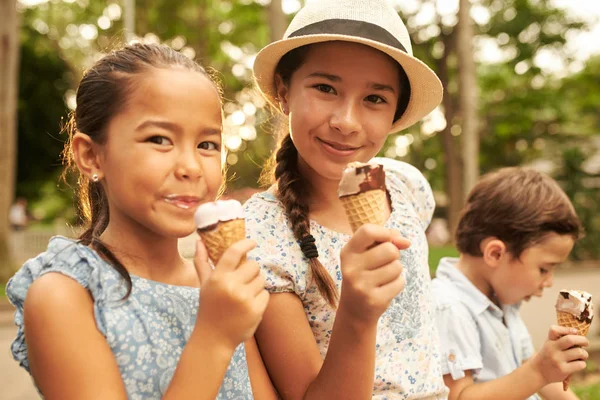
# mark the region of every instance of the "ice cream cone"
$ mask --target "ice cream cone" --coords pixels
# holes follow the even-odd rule
[[[217,264],[225,250],[231,246],[232,244],[245,238],[245,226],[244,219],[236,219],[232,220],[219,222],[214,229],[208,230],[200,230],[198,231],[207,249],[210,258],[214,264]],[[245,256],[242,261],[243,263],[245,260]]]
[[[198,233],[201,237],[207,250],[210,260],[216,265],[227,248],[229,248],[232,244],[245,238],[245,222],[243,213],[243,209],[240,203],[234,200],[225,200],[202,204],[195,212],[195,219]],[[246,261],[244,256],[242,262]]]
[[[385,184],[385,174],[382,166],[378,164],[366,164],[355,162],[348,165],[343,174],[338,191],[339,197],[343,205],[349,220],[353,233],[361,226],[367,223],[381,225],[385,224],[386,207],[388,202]]]
[[[557,314],[557,321],[560,326],[577,329],[578,335],[585,336],[588,334],[593,316],[593,305],[590,294],[582,291],[573,290],[569,291],[565,290],[561,290],[559,294],[556,306]],[[570,375],[563,382],[563,390],[567,391],[569,387]]]
[[[362,225],[369,223],[380,225],[384,225],[385,221],[385,209],[387,201],[387,195],[385,191],[379,190],[371,190],[366,192],[342,197],[341,199],[353,231],[354,232]]]

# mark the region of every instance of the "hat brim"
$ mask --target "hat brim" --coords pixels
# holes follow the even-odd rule
[[[331,41],[343,41],[363,44],[381,51],[388,55],[399,63],[407,74],[411,88],[411,95],[406,111],[392,126],[391,133],[400,131],[413,125],[431,112],[441,103],[443,95],[443,87],[438,77],[426,64],[414,57],[394,47],[376,41],[353,36],[330,34],[320,34],[318,35],[308,35],[285,39],[271,43],[260,51],[257,55],[253,66],[255,80],[259,88],[273,106],[278,107],[278,103],[274,81],[275,70],[279,62],[284,55],[294,49],[305,45]]]

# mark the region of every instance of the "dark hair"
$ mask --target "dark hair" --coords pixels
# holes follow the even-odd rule
[[[125,280],[127,284],[127,292],[123,299],[128,298],[132,288],[131,278],[125,267],[100,239],[109,222],[109,211],[107,198],[101,184],[93,182],[76,168],[73,157],[72,138],[78,132],[88,135],[96,143],[103,144],[107,139],[107,129],[110,122],[119,112],[125,108],[136,83],[135,77],[154,68],[164,68],[179,67],[201,73],[210,79],[220,93],[219,87],[203,67],[189,58],[165,45],[136,43],[110,53],[99,60],[95,65],[85,72],[77,90],[76,101],[77,106],[65,128],[69,136],[63,152],[63,160],[66,167],[62,177],[67,179],[67,174],[71,171],[78,175],[76,192],[78,201],[78,212],[87,229],[78,237],[80,242],[95,249],[106,259]]]
[[[483,176],[469,194],[466,204],[461,213],[456,232],[456,244],[460,253],[479,257],[483,255],[479,246],[483,239],[494,236],[505,243],[512,257],[519,258],[524,250],[542,241],[551,232],[561,235],[570,235],[577,241],[583,233],[583,228],[570,200],[554,179],[534,170],[516,167],[501,169]]]
[[[314,240],[310,234],[310,226],[308,200],[310,189],[300,173],[298,166],[298,152],[292,140],[286,124],[281,124],[284,128],[279,146],[273,157],[268,161],[261,177],[262,182],[277,183],[277,196],[282,203],[296,239],[301,242],[303,252],[308,259],[312,274],[320,294],[333,306],[337,305],[338,295],[337,290],[332,278],[318,259],[318,255],[314,244]],[[292,75],[303,63],[311,45],[305,45],[286,53],[281,59],[276,67],[275,74],[280,76],[285,85],[289,85]],[[406,110],[410,97],[410,86],[407,75],[400,65],[390,57],[392,61],[398,65],[400,89],[400,94],[394,120],[398,120]]]

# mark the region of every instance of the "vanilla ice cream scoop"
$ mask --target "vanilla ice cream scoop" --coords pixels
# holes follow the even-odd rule
[[[195,221],[197,229],[202,230],[214,227],[217,223],[239,219],[243,219],[244,217],[243,206],[236,200],[219,200],[214,202],[204,203],[198,207],[195,213]]]
[[[578,321],[591,323],[594,314],[593,310],[592,295],[584,291],[574,290],[561,290],[557,298],[556,307],[557,312],[564,312],[573,315]]]
[[[370,190],[386,190],[385,183],[385,173],[382,165],[375,163],[369,163],[353,162],[348,164],[343,173],[338,189],[338,197],[343,197],[366,192]]]

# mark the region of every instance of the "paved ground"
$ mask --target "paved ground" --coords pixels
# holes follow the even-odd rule
[[[41,399],[35,389],[29,376],[25,370],[19,367],[10,354],[10,345],[16,334],[16,329],[12,322],[12,310],[7,308],[6,304],[0,304],[0,372],[0,393],[0,397],[4,400],[30,400]]]

